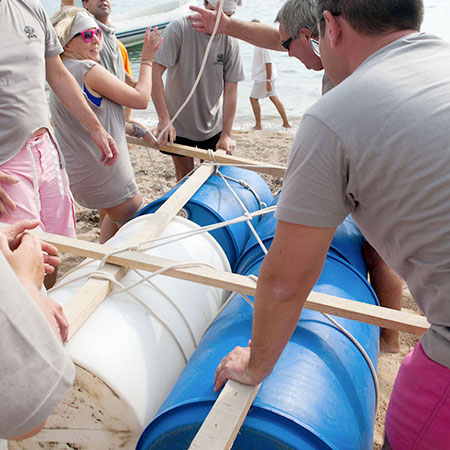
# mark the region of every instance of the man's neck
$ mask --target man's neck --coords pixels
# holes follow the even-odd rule
[[[417,30],[397,30],[384,33],[383,35],[370,36],[362,35],[355,32],[355,36],[350,36],[350,41],[355,44],[347,47],[346,54],[346,73],[342,73],[341,79],[337,80],[332,80],[335,85],[340,83],[344,79],[350,75],[365,61],[374,53],[398,39],[409,34],[417,33]]]

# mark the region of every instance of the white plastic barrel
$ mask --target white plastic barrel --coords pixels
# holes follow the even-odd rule
[[[72,338],[66,348],[77,367],[77,380],[64,401],[51,416],[44,430],[33,439],[10,445],[10,448],[42,448],[39,443],[51,441],[77,443],[79,448],[113,449],[120,448],[134,448],[141,432],[153,417],[172,388],[185,365],[185,357],[190,357],[207,325],[223,303],[227,293],[222,290],[157,274],[151,281],[155,287],[142,283],[130,290],[144,303],[139,303],[126,292],[117,294],[117,286]],[[182,262],[199,262],[206,263],[220,270],[230,271],[227,258],[218,243],[206,232],[147,251],[146,253]],[[135,219],[124,226],[106,245],[112,247],[123,247],[129,239],[152,215],[146,215]],[[86,278],[53,290],[51,296],[62,305],[82,286]],[[166,236],[197,229],[199,225],[177,216],[160,236]],[[77,270],[67,279],[73,279],[98,269],[99,263],[95,260],[87,266]],[[129,271],[120,282],[129,287],[141,278],[133,271]]]

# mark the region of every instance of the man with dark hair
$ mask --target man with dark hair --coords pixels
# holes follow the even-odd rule
[[[399,2],[395,0],[368,1],[364,0],[318,0],[317,17],[321,17],[319,50],[324,67],[335,87],[306,112],[293,144],[286,175],[276,214],[279,220],[274,240],[261,268],[255,302],[251,348],[237,348],[223,359],[216,372],[215,389],[219,389],[228,378],[256,385],[269,375],[296,325],[305,301],[323,266],[327,250],[337,226],[349,213],[379,253],[406,281],[412,294],[431,325],[411,354],[405,357],[395,383],[386,417],[386,447],[401,450],[416,448],[447,449],[450,441],[450,401],[450,303],[448,299],[450,288],[450,206],[450,137],[447,130],[450,117],[450,65],[441,62],[450,60],[450,45],[434,36],[419,32],[423,11],[422,1]],[[367,23],[377,23],[379,33]]]
[[[318,22],[315,9],[315,0],[286,0],[277,14],[275,22],[279,23],[278,30],[271,26],[258,23],[241,21],[222,14],[218,31],[244,40],[260,47],[289,52],[289,56],[294,56],[308,68],[317,71],[323,69],[321,58],[314,52],[311,43],[318,39]],[[383,260],[370,244],[366,241],[363,248],[363,253],[369,274],[371,284],[382,306],[400,310],[402,305],[402,285],[401,280],[398,276]],[[190,17],[193,21],[193,27],[199,31],[210,32],[214,27],[216,15],[212,12],[195,7],[191,8],[199,13]],[[380,339],[380,350],[395,353],[400,352],[399,332],[383,328]],[[333,88],[333,84],[325,72],[322,82],[322,94]]]

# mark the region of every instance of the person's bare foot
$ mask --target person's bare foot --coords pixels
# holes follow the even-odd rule
[[[288,123],[285,124],[284,122],[282,125],[283,128],[291,128],[291,125]]]
[[[262,126],[260,125],[256,125],[250,128],[253,130],[262,130]]]
[[[380,340],[380,352],[396,353],[400,353],[399,333],[398,331],[390,330],[386,329],[382,329]]]

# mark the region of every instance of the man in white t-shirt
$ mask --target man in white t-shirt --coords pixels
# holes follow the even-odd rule
[[[261,112],[261,108],[259,104],[259,100],[268,97],[275,106],[283,121],[282,126],[285,128],[291,128],[287,118],[284,106],[276,94],[276,88],[275,83],[278,74],[273,59],[271,50],[255,46],[254,50],[252,66],[252,78],[254,81],[250,96],[250,100],[255,119],[255,126],[251,129],[258,130],[262,130]],[[259,22],[259,20],[255,19],[251,22]]]

